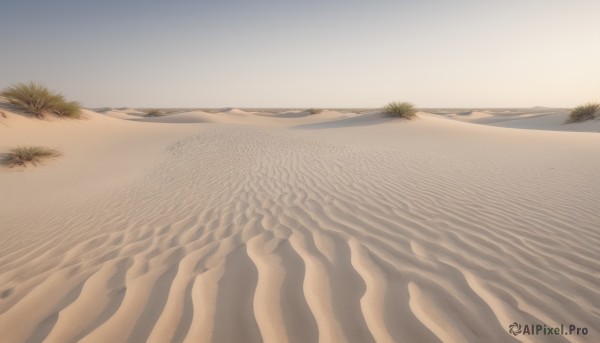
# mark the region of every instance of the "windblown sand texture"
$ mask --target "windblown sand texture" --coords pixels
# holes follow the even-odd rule
[[[509,323],[575,324],[589,328],[589,336],[543,337],[547,342],[600,342],[600,134],[596,132],[569,132],[561,112],[502,120],[502,114],[475,112],[472,119],[422,113],[413,121],[385,118],[374,111],[357,114],[328,111],[313,115],[303,112],[264,113],[233,110],[217,113],[191,111],[146,119],[139,111],[111,110],[101,114],[86,110],[87,121],[30,119],[4,105],[5,118],[0,118],[0,148],[32,143],[62,150],[62,157],[34,167],[0,169],[0,342],[488,342],[539,341],[540,337],[512,336],[507,332]],[[578,131],[598,131],[596,123],[576,124]],[[530,130],[538,122],[543,130]]]

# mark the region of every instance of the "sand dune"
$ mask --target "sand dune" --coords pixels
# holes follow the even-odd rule
[[[281,118],[309,118],[313,121],[317,118],[322,120],[327,119],[340,119],[349,117],[353,115],[353,114],[342,113],[337,111],[331,110],[323,110],[318,113],[313,113],[309,110],[289,110],[278,113],[269,115],[270,117]]]
[[[522,110],[508,111],[477,111],[457,113],[442,114],[438,116],[451,119],[479,124],[501,127],[534,130],[563,131],[590,132],[600,132],[600,120],[597,119],[584,122],[574,123],[568,123],[569,111],[548,109],[543,109],[535,111],[526,111]]]
[[[164,115],[155,117],[142,117],[135,120],[147,122],[168,123],[204,123],[225,122],[225,118],[212,113],[208,113],[201,111],[192,111],[186,112]]]
[[[3,342],[442,342],[488,342],[537,341],[525,336],[514,337],[507,332],[509,323],[575,324],[589,328],[589,336],[545,337],[549,341],[595,342],[600,331],[600,241],[598,204],[600,200],[600,135],[594,133],[512,129],[467,123],[424,113],[411,122],[385,118],[375,112],[349,118],[332,118],[336,113],[283,119],[234,110],[214,114],[194,112],[136,121],[87,112],[89,120],[47,122],[25,118],[9,111],[0,128],[0,147],[31,143],[61,148],[64,157],[33,169],[0,171],[0,336]]]
[[[484,111],[465,111],[467,112],[463,112],[447,114],[445,116],[452,119],[464,121],[472,121],[479,120],[485,118],[493,117],[494,115],[491,113]]]
[[[567,123],[569,112],[567,111],[560,111],[558,112],[538,113],[524,114],[512,117],[489,118],[485,120],[477,121],[479,123],[501,127],[514,128],[541,130],[564,131],[596,132],[600,132],[600,120],[593,120],[585,122],[573,123]]]

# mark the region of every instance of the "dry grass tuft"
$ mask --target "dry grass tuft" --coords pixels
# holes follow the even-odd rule
[[[2,162],[10,167],[19,166],[26,166],[28,162],[34,165],[39,162],[46,159],[60,156],[61,154],[59,151],[49,148],[38,146],[20,146],[11,149]]]
[[[147,117],[157,117],[162,115],[163,114],[162,111],[161,111],[157,109],[150,109],[152,110],[148,110],[146,114]]]
[[[384,107],[384,113],[390,116],[407,119],[411,120],[412,119],[416,118],[416,114],[417,110],[413,104],[408,102],[392,102]]]
[[[9,100],[13,104],[28,112],[38,117],[42,117],[46,114],[53,114],[61,117],[77,119],[81,117],[81,106],[76,102],[72,102],[66,101],[65,97],[61,94],[53,92],[43,85],[32,82],[27,83],[19,83],[11,86],[3,90],[0,94]]]
[[[567,122],[571,123],[576,122],[580,122],[596,118],[596,117],[600,117],[600,103],[589,102],[589,103],[575,107],[571,112],[567,121]]]

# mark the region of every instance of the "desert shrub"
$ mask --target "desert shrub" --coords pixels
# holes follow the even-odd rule
[[[412,119],[416,118],[416,113],[417,111],[413,104],[408,102],[391,102],[384,107],[384,113],[391,116],[396,117],[408,119]]]
[[[67,102],[63,95],[52,91],[43,85],[32,82],[27,83],[19,83],[11,86],[3,90],[0,94],[9,100],[13,104],[19,107],[27,112],[35,115],[40,118],[45,114],[54,114],[58,116],[72,118],[79,118],[81,115],[81,106],[76,102]]]
[[[4,164],[11,166],[15,166],[19,165],[24,166],[29,162],[35,165],[36,163],[44,159],[60,156],[60,152],[56,150],[44,147],[38,146],[20,146],[18,147],[12,148],[3,160]]]
[[[71,101],[71,102],[62,101],[57,103],[52,111],[55,114],[61,117],[64,117],[76,119],[81,117],[81,107],[79,103]]]
[[[589,102],[589,103],[575,107],[571,112],[569,116],[568,122],[579,122],[596,118],[598,116],[600,116],[600,103]]]
[[[309,111],[308,112],[311,114],[318,114],[322,112],[323,111],[322,109],[312,108],[307,110]]]
[[[162,115],[162,112],[160,110],[154,109],[152,109],[147,111],[146,116],[151,117],[156,117]]]

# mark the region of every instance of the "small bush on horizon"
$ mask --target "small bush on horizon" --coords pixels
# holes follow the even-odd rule
[[[412,119],[416,118],[416,114],[417,110],[413,104],[408,102],[391,102],[384,107],[384,113],[390,116],[407,119],[411,120]]]
[[[156,109],[150,109],[152,110],[148,110],[146,116],[151,117],[156,117],[162,115],[162,112],[160,110]]]
[[[44,159],[61,156],[61,154],[59,151],[49,148],[38,146],[19,146],[9,150],[9,152],[3,162],[10,167],[13,167],[19,165],[24,166],[29,162],[35,165],[37,161],[38,162]]]
[[[597,118],[595,117],[600,117],[600,103],[589,102],[589,103],[575,107],[571,112],[567,121],[569,123],[580,122]]]
[[[308,111],[310,114],[319,114],[324,110],[315,108],[312,108],[308,109]]]
[[[67,101],[63,95],[52,91],[43,85],[38,83],[31,82],[27,83],[18,83],[8,87],[3,90],[0,95],[8,99],[10,103],[40,118],[47,114],[53,114],[62,117],[76,119],[81,118],[81,107],[79,103]]]

